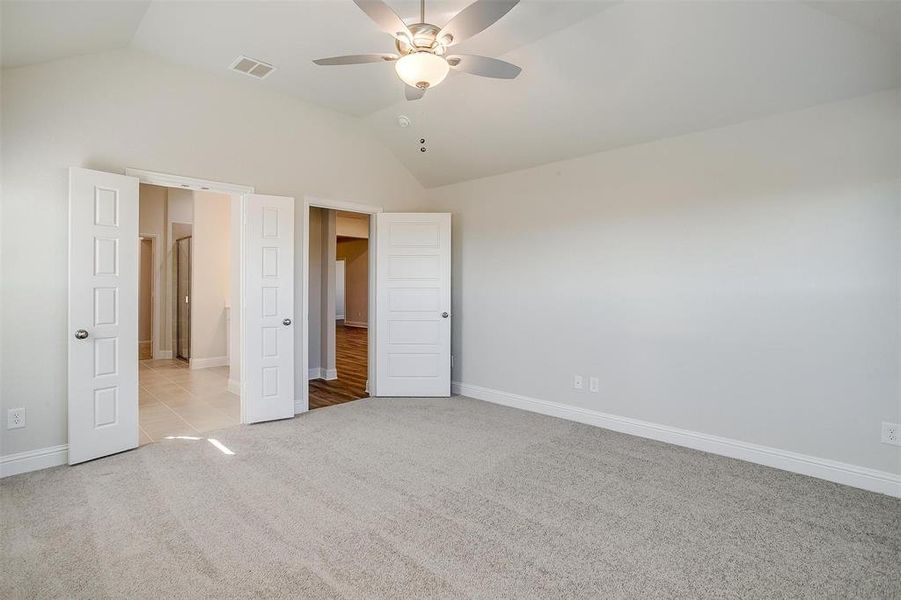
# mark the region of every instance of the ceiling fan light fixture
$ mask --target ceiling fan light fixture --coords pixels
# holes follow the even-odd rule
[[[409,86],[421,89],[427,89],[442,83],[449,71],[449,65],[444,58],[426,51],[421,51],[408,54],[400,58],[395,65],[398,77]]]

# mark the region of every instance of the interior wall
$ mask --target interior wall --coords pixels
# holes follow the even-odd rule
[[[337,241],[336,226],[336,210],[323,210],[322,217],[321,251],[320,316],[320,361],[324,379],[333,379],[337,377],[336,364],[336,334],[335,311],[336,277],[336,245]]]
[[[897,90],[431,190],[433,207],[454,212],[454,381],[901,474],[901,448],[880,443],[880,422],[901,422],[899,367],[901,187],[901,94]],[[585,376],[585,390],[573,390],[573,374]],[[599,377],[599,393],[588,392],[589,376]]]
[[[336,228],[338,237],[369,238],[369,215],[361,213],[356,213],[344,211],[337,211],[336,216]]]
[[[192,300],[191,349],[192,367],[199,365],[210,366],[210,361],[217,361],[227,365],[228,347],[227,317],[226,308],[229,303],[231,270],[230,255],[231,225],[230,221],[231,197],[227,194],[207,192],[193,192]]]
[[[242,199],[240,194],[232,194],[229,201],[230,213],[229,219],[230,225],[229,247],[230,267],[229,285],[228,322],[229,369],[228,382],[229,391],[240,394],[241,370],[241,317],[242,313],[241,300],[241,245]]]
[[[8,455],[67,443],[67,337],[59,334],[67,329],[68,166],[77,166],[120,173],[129,167],[251,185],[259,192],[296,197],[301,207],[305,195],[358,202],[403,211],[423,202],[423,189],[389,150],[371,137],[360,121],[257,86],[259,82],[224,72],[221,77],[166,62],[128,48],[3,70],[0,97],[2,156],[3,221],[0,225],[0,280],[4,284],[0,313],[0,414],[13,407],[26,407],[29,421],[25,429],[6,431],[0,440],[0,455]],[[295,298],[301,299],[301,209],[297,210]],[[298,348],[303,334],[299,326],[294,332]],[[306,375],[299,372],[294,377],[300,386]]]
[[[168,319],[164,317],[168,302],[168,288],[166,254],[168,235],[167,219],[168,201],[168,190],[164,187],[142,184],[139,187],[139,234],[154,236],[158,247],[155,253],[153,271],[155,294],[152,308],[155,331],[153,337],[153,358],[161,358],[161,352],[171,348],[168,324]]]
[[[333,378],[336,367],[335,326],[335,275],[336,243],[336,211],[317,207],[310,207],[309,272],[309,317],[308,360],[309,372],[315,378]],[[303,378],[303,385],[306,385],[307,378]]]
[[[142,238],[140,243],[139,264],[138,329],[138,338],[139,344],[150,343],[152,339],[152,296],[154,269],[153,258],[153,241],[149,238]]]
[[[321,356],[321,339],[322,325],[321,321],[322,279],[322,223],[325,210],[317,207],[310,207],[309,218],[309,268],[308,272],[309,288],[308,327],[309,331],[308,342],[308,360],[309,372],[317,379],[322,365]]]
[[[369,265],[368,239],[341,239],[336,246],[337,257],[345,260],[345,323],[352,326],[366,327],[368,323]]]

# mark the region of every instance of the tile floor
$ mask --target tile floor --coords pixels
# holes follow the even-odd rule
[[[139,406],[140,444],[145,444],[173,435],[190,435],[236,425],[240,423],[240,401],[238,396],[227,391],[228,367],[219,367],[191,370],[186,362],[173,359],[156,359],[139,361],[140,400]]]

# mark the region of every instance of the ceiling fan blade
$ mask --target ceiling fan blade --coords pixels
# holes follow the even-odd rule
[[[317,59],[313,61],[315,64],[324,66],[362,64],[366,63],[383,62],[390,62],[398,59],[399,57],[393,54],[364,54],[362,55],[350,55]]]
[[[448,22],[439,33],[436,39],[448,46],[456,44],[483,31],[509,12],[520,0],[478,0],[465,8]],[[446,36],[450,37],[446,40],[442,40]]]
[[[405,38],[411,41],[413,37],[409,29],[402,19],[386,4],[381,0],[353,0],[355,4],[369,16],[378,26],[383,31],[396,38]]]
[[[484,77],[507,79],[515,79],[522,71],[521,67],[512,64],[498,59],[475,55],[453,55],[447,57],[447,61],[451,68],[460,71]]]
[[[405,94],[406,100],[411,101],[421,99],[425,95],[426,91],[425,89],[415,88],[408,85],[404,85],[405,90]]]

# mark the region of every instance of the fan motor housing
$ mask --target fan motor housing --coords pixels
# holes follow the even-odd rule
[[[434,54],[440,55],[444,55],[444,46],[437,42],[437,36],[441,29],[434,25],[426,23],[417,23],[408,27],[413,36],[412,44],[407,40],[400,37],[396,38],[396,46],[398,51],[403,55],[419,51],[428,51]]]

